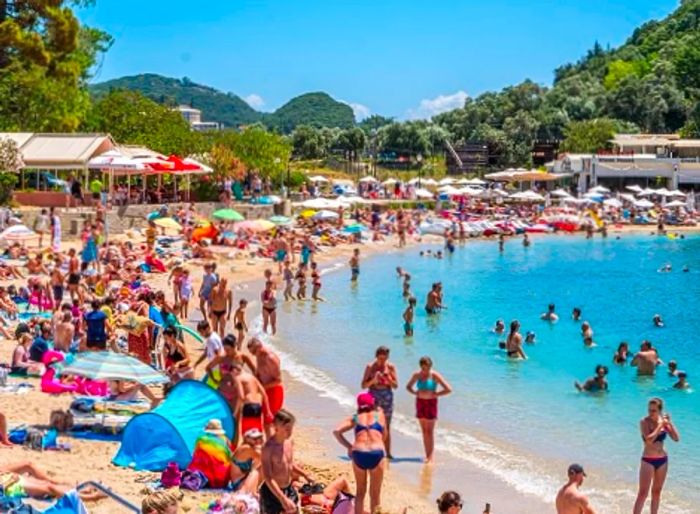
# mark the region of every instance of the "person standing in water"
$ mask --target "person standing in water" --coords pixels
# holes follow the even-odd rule
[[[228,281],[225,277],[221,277],[217,284],[213,286],[210,296],[209,315],[213,329],[223,338],[226,333],[226,325],[231,316],[233,304],[233,293],[231,289],[228,285]]]
[[[436,314],[442,309],[446,308],[442,302],[442,284],[439,282],[437,282],[432,284],[431,290],[427,296],[425,309],[428,315],[432,315]]]
[[[659,398],[652,398],[648,403],[648,415],[640,421],[640,430],[644,445],[640,466],[638,495],[634,505],[633,514],[641,514],[651,489],[651,514],[658,514],[660,504],[661,494],[668,470],[668,457],[664,447],[665,438],[670,437],[674,442],[679,442],[679,434],[672,422],[669,414],[663,414],[663,400]]]
[[[360,272],[360,251],[357,247],[353,250],[353,254],[349,261],[349,263],[351,270],[351,281],[355,283],[358,279]]]
[[[319,293],[322,286],[321,279],[321,275],[318,269],[316,262],[312,262],[311,265],[312,292],[312,299],[315,301],[325,301],[324,298],[320,297]]]
[[[568,469],[568,481],[559,491],[556,497],[556,506],[557,514],[596,514],[596,512],[590,504],[586,496],[579,490],[586,476],[584,469],[578,464],[571,464]]]
[[[414,310],[417,303],[416,298],[410,297],[408,301],[408,305],[403,314],[404,326],[404,332],[406,337],[412,337],[414,332],[414,327],[413,323],[414,317]]]
[[[637,367],[637,375],[647,375],[654,376],[656,369],[656,367],[659,363],[658,353],[653,348],[651,342],[645,340],[641,344],[640,350],[634,357],[631,362],[631,365]]]
[[[500,253],[504,253],[505,238],[504,234],[499,234],[498,243],[498,248]]]
[[[406,387],[407,391],[416,397],[416,416],[419,422],[422,434],[425,453],[425,462],[430,464],[433,460],[434,444],[434,432],[438,414],[438,398],[450,394],[453,390],[441,374],[432,369],[433,364],[431,358],[424,355],[419,362],[420,370],[413,374]]]
[[[376,405],[381,408],[386,419],[386,433],[385,442],[387,458],[392,459],[391,448],[391,434],[390,430],[393,411],[394,396],[393,392],[398,386],[397,370],[393,363],[389,362],[390,349],[385,346],[379,346],[375,353],[375,360],[370,363],[366,366],[361,385],[362,389],[368,389],[369,393],[375,398]]]
[[[555,304],[551,303],[548,306],[548,310],[540,316],[541,319],[546,321],[555,322],[559,320],[558,316],[555,312]]]
[[[531,244],[529,237],[527,233],[525,233],[523,239],[523,247],[528,248]]]
[[[518,320],[513,320],[510,325],[510,330],[505,343],[505,349],[509,358],[522,359],[526,361],[527,357],[522,348],[522,336],[519,332],[520,324]]]

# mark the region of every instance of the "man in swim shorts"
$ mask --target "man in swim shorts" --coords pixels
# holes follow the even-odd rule
[[[216,267],[215,263],[209,263],[204,265],[204,273],[199,293],[200,301],[200,310],[205,321],[207,321],[208,306],[211,299],[211,295],[214,285],[218,284],[219,278],[215,271]]]
[[[255,375],[264,388],[268,398],[269,406],[270,416],[265,419],[265,427],[268,432],[270,431],[273,418],[283,407],[284,403],[284,388],[281,376],[281,366],[279,357],[269,348],[264,345],[260,339],[254,337],[249,341],[247,346],[249,351],[256,360],[256,368]]]

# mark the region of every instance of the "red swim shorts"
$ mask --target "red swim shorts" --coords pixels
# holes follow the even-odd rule
[[[436,420],[438,416],[438,398],[426,399],[416,398],[416,417],[420,419],[432,420]]]
[[[278,384],[265,389],[268,399],[269,405],[269,409],[272,417],[274,417],[278,411],[282,409],[284,402],[284,387],[282,384]],[[273,419],[272,418],[268,419],[266,417],[265,422],[268,424],[272,423]]]

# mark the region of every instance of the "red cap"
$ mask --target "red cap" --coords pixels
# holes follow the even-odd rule
[[[360,393],[357,397],[357,404],[360,409],[369,407],[370,408],[374,408],[375,404],[375,400],[371,393],[366,392]]]

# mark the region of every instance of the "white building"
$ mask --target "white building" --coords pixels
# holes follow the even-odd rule
[[[192,129],[198,131],[221,130],[222,126],[219,122],[206,122],[202,120],[201,110],[184,105],[181,105],[176,108],[190,125]]]
[[[670,189],[700,189],[700,139],[682,139],[676,134],[618,134],[612,139],[613,150],[594,154],[565,154],[549,165],[554,173],[571,173],[579,191],[584,192],[599,184],[617,190],[623,190],[626,186],[635,184],[644,187],[666,187]]]

